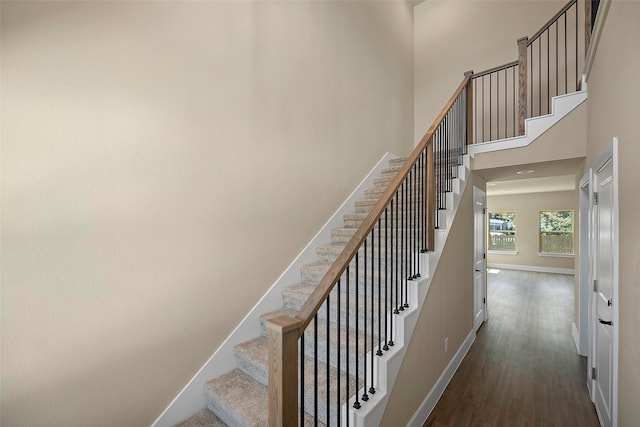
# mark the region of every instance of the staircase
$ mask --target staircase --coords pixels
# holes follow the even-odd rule
[[[343,215],[343,227],[331,229],[331,243],[316,246],[317,262],[302,266],[300,273],[300,283],[284,288],[282,292],[282,308],[262,315],[260,319],[262,335],[248,341],[237,344],[234,349],[236,368],[204,384],[207,407],[176,426],[183,427],[226,426],[262,426],[268,423],[268,342],[265,321],[284,314],[294,316],[329,269],[405,162],[405,157],[389,160],[387,167],[373,180],[374,186],[364,190],[365,198],[355,202],[352,212]],[[349,390],[349,396],[343,395],[341,399],[342,412],[351,407],[358,387],[357,381],[353,374],[347,377],[346,371],[363,376],[365,371],[372,369],[367,360],[382,338],[371,332],[378,330],[378,321],[363,317],[361,309],[357,332],[354,310],[348,315],[343,309],[340,317],[342,339],[338,350],[336,337],[339,329],[334,305],[328,322],[326,310],[322,309],[318,312],[318,321],[311,323],[305,333],[305,384],[305,425],[314,425],[314,391],[312,383],[316,370],[318,379],[317,395],[319,424],[327,423],[327,413],[331,420],[330,425],[336,425],[338,410],[335,397],[340,383],[342,390]],[[453,190],[443,196],[450,201],[449,210],[440,210],[441,221],[436,246],[443,247],[447,223],[453,213],[452,207],[461,193],[468,168],[462,165],[451,173],[460,177],[454,180]],[[411,289],[410,308],[396,315],[396,324],[418,314],[419,303],[416,291]],[[359,292],[358,304],[365,304],[364,288],[354,288],[340,292],[343,299],[348,298],[352,307],[356,302],[355,292]],[[379,303],[369,295],[366,300],[370,310],[378,310],[378,304],[387,306],[391,301],[380,295]],[[405,338],[397,336],[392,355],[403,353]],[[380,397],[386,395],[388,390],[382,390],[380,378],[385,375],[376,374],[376,383]],[[372,399],[369,403],[361,402],[365,406],[384,405],[387,399]],[[360,354],[356,357],[356,344],[362,349],[366,338],[368,354]],[[374,257],[373,264],[374,279],[378,278],[378,263]],[[328,409],[326,402],[327,389],[333,397]],[[415,287],[427,281],[428,277],[422,277],[420,281],[415,280]],[[337,289],[332,292],[332,298],[338,298]],[[338,351],[343,355],[338,367]],[[366,327],[369,331],[365,338],[362,330]],[[368,408],[359,410],[368,413],[373,412]],[[314,363],[314,357],[317,353],[317,369]],[[348,332],[344,327],[348,319],[349,325]],[[389,390],[393,382],[387,379]],[[360,266],[359,275],[365,275]],[[349,275],[355,276],[355,268]],[[396,327],[399,332],[406,328]],[[368,258],[371,269],[371,254]],[[327,368],[327,353],[330,361]],[[352,414],[353,421],[358,416]],[[347,347],[346,333],[349,337]],[[427,262],[428,254],[423,261]]]

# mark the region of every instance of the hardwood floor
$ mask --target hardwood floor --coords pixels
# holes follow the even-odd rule
[[[595,410],[589,398],[586,386],[586,359],[577,354],[572,337],[572,326],[574,306],[573,276],[553,274],[500,270],[499,274],[488,274],[488,307],[489,319],[479,330],[476,340],[438,403],[425,423],[424,427],[457,426],[578,426],[582,427],[599,426]]]

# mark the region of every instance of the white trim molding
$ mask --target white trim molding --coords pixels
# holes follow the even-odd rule
[[[506,269],[526,271],[549,273],[565,274],[570,275],[575,275],[575,269],[557,268],[539,266],[519,265],[514,264],[510,264],[488,263],[487,268]]]

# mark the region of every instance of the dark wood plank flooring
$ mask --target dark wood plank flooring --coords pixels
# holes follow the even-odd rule
[[[572,337],[572,326],[574,306],[574,291],[573,276],[553,274],[501,270],[496,274],[488,274],[488,303],[489,319],[479,330],[476,340],[438,403],[425,423],[424,427],[457,426],[578,426],[582,427],[599,426],[595,410],[589,398],[586,386],[586,359],[577,354]]]

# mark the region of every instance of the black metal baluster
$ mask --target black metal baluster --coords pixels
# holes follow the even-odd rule
[[[558,96],[558,39],[560,38],[560,34],[558,34],[558,20],[556,19],[556,67],[556,96]]]
[[[493,90],[492,86],[493,84],[493,79],[489,73],[489,141],[493,141],[493,131],[492,133],[493,123]]]
[[[516,79],[515,74],[515,67],[513,67],[512,70],[513,92],[513,134],[515,137],[516,133],[516,127],[515,123],[516,123],[517,110],[516,101],[517,97],[516,96],[516,87],[515,83]]]
[[[403,309],[409,306],[406,304],[407,296],[407,285],[409,277],[409,217],[412,207],[408,203],[408,182],[404,190],[403,195],[406,213],[405,217],[404,230],[403,234],[404,236],[404,263],[405,277],[402,282],[404,298],[405,303],[401,310],[405,310]],[[406,177],[404,182],[408,181]]]
[[[349,418],[350,420],[348,405],[350,397],[350,316],[350,268],[347,264],[346,273],[346,319],[346,326],[345,330],[346,340],[346,357],[345,361],[346,371],[346,389],[345,393],[346,405],[346,425],[349,426]],[[357,388],[356,390],[356,400],[357,398]],[[355,376],[358,377],[357,371]],[[356,342],[356,350],[357,348],[357,340]],[[356,359],[356,365],[357,363],[357,357]]]
[[[395,207],[395,242],[393,255],[395,260],[394,264],[395,268],[394,287],[395,285],[395,303],[394,314],[399,314],[398,304],[399,298],[398,290],[398,286],[399,254],[399,237],[400,231],[398,227],[399,225],[399,219],[401,211],[399,211],[400,200],[398,191],[396,189],[395,198],[396,202]],[[392,298],[392,306],[393,304],[393,296]]]
[[[541,38],[542,37],[538,38],[539,62],[538,84],[539,88],[539,115],[542,115],[541,108],[542,104],[541,103],[542,85],[541,76]]]
[[[330,424],[330,402],[330,392],[331,388],[330,383],[330,296],[327,296],[326,303],[326,420],[325,424]],[[339,382],[336,387],[339,388]]]
[[[547,36],[547,102],[548,100],[547,105],[548,109],[547,112],[549,115],[551,111],[550,84],[550,48],[549,41],[550,43],[549,37],[550,39],[550,30],[548,29],[546,30]]]
[[[388,234],[389,230],[388,214],[389,208],[388,206],[385,210],[385,283],[385,307],[384,311],[385,315],[385,337],[384,341],[385,343],[383,349],[388,352],[389,348],[388,343],[389,331],[389,318],[390,316],[388,308],[389,296],[389,269],[390,265],[392,270],[392,263],[390,262],[392,254],[391,248],[389,246]],[[392,198],[390,208],[393,216],[393,200]],[[393,230],[391,230],[391,236],[393,236]]]
[[[400,245],[401,249],[400,256],[400,265],[401,271],[400,276],[400,280],[403,280],[401,275],[405,272],[404,265],[404,260],[405,256],[404,249],[404,239],[405,235],[404,230],[406,228],[405,221],[406,212],[407,210],[406,201],[405,180],[403,180],[401,186],[401,191],[400,196],[402,200],[402,204],[403,208],[401,212],[402,214],[401,225],[402,223],[402,230],[399,230],[400,236]],[[403,303],[403,287],[401,282],[400,289],[399,310],[404,312]]]
[[[483,74],[482,79],[482,112],[481,116],[482,120],[482,142],[486,141],[485,138],[485,92],[485,85],[484,80],[485,76]]]
[[[505,116],[505,138],[509,137],[508,136],[508,98],[507,94],[508,90],[508,73],[507,69],[504,70],[505,76],[504,80],[505,82],[505,86],[504,90],[505,94],[505,112],[504,110]],[[465,142],[465,147],[466,145],[466,140]],[[466,101],[464,104],[466,105]]]
[[[414,240],[413,238],[414,243],[413,248],[414,248],[414,252],[413,256],[415,265],[414,274],[414,278],[420,277],[420,262],[418,254],[419,252],[419,246],[420,228],[419,224],[420,216],[420,207],[421,205],[419,197],[418,184],[419,169],[418,167],[421,156],[421,154],[416,161],[414,165],[414,189],[415,209],[415,213],[413,214],[414,228],[413,232]]]
[[[374,340],[375,326],[374,305],[375,299],[375,277],[374,272],[375,250],[375,228],[372,228],[371,233],[371,345],[370,370],[371,374],[370,383],[369,393],[374,395],[376,391],[374,387],[374,350],[375,344]]]
[[[318,426],[318,363],[318,317],[317,312],[314,318],[314,423],[316,427]]]
[[[381,216],[378,219],[378,349],[376,354],[379,356],[382,356],[381,345],[382,335],[381,331],[382,321],[381,312],[382,308],[381,293],[381,283],[382,277],[381,275],[382,271],[381,266],[382,262],[381,241]],[[385,269],[385,276],[386,274],[386,267]],[[385,213],[386,215],[386,208]],[[386,230],[385,235],[386,237]]]
[[[364,330],[363,334],[364,338],[364,346],[363,350],[364,362],[364,392],[361,398],[365,402],[369,400],[369,397],[367,393],[367,379],[366,358],[368,349],[367,344],[367,264],[368,260],[367,255],[367,243],[365,238],[364,245],[364,279],[363,288],[364,292],[363,297],[364,304],[363,317],[363,324]]]
[[[577,0],[575,3],[575,58],[576,80],[576,87],[575,85],[576,91],[578,88],[579,79],[578,64],[578,11]]]
[[[499,72],[500,71],[496,72],[496,77],[497,83],[496,85],[497,93],[496,100],[497,98],[496,107],[497,126],[496,124],[497,132],[497,138],[495,139],[500,139],[500,131],[499,133],[500,127],[499,119],[500,117],[499,104],[500,94],[499,90],[500,86]]]
[[[426,214],[425,204],[427,200],[426,195],[426,187],[425,183],[426,169],[426,148],[421,154],[420,160],[421,164],[420,175],[419,177],[420,189],[422,199],[420,203],[420,253],[426,252],[427,242]],[[421,267],[419,262],[419,269],[421,272]]]
[[[304,427],[305,403],[304,395],[305,367],[305,334],[303,333],[300,338],[300,374],[299,376],[300,388],[299,398],[300,402],[300,425]]]
[[[565,68],[565,94],[568,93],[568,72],[567,67],[568,69],[567,60],[568,55],[567,50],[567,23],[566,12],[564,15],[564,46]]]
[[[413,225],[413,216],[415,212],[415,206],[413,198],[413,169],[409,169],[409,173],[407,176],[408,180],[407,185],[408,186],[407,191],[408,192],[407,197],[409,200],[409,213],[407,216],[408,223],[407,238],[407,245],[409,249],[407,253],[407,258],[409,262],[409,279],[413,279],[414,272],[413,269],[413,254],[411,253],[412,241],[411,241]]]
[[[474,141],[480,142],[484,142],[482,138],[478,138],[478,110],[480,109],[478,106],[477,81],[474,77],[473,82],[474,97],[473,99],[474,103],[473,108],[474,106]]]
[[[359,250],[355,256],[355,299],[356,297],[355,306],[355,347],[356,351],[355,360],[355,374],[356,378],[355,401],[353,407],[356,409],[360,409],[361,405],[359,401],[359,381],[360,377],[359,366]]]
[[[337,387],[336,405],[337,409],[337,425],[340,426],[341,424],[341,369],[341,333],[342,329],[341,324],[341,279],[338,279],[337,286],[337,304],[336,308],[337,316],[337,325],[336,329],[337,339]],[[345,381],[348,383],[348,373]],[[348,328],[345,332],[348,334]]]

